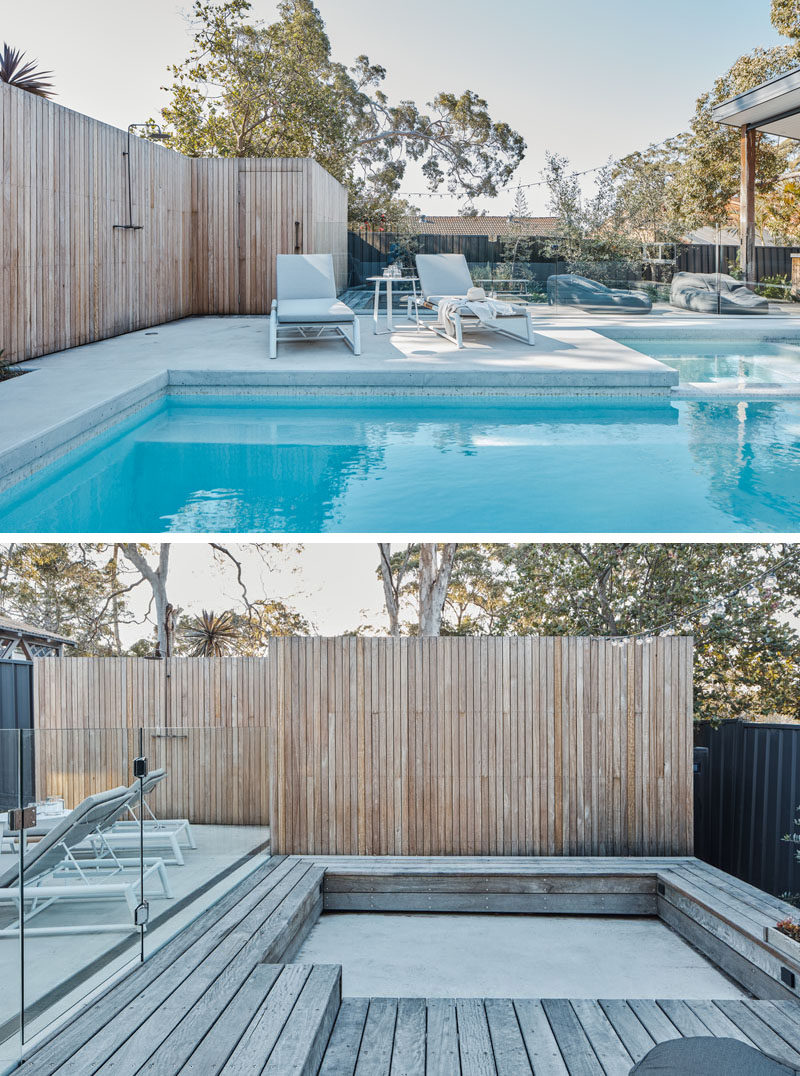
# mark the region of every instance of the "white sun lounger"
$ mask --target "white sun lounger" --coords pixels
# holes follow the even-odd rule
[[[483,320],[469,309],[467,294],[473,284],[466,259],[463,254],[416,255],[417,274],[420,282],[421,297],[408,297],[408,316],[410,321],[415,302],[418,307],[438,312],[441,300],[462,300],[460,305],[454,304],[449,310],[443,327],[437,324],[426,324],[432,331],[456,344],[457,348],[463,348],[463,331],[477,329],[494,331],[530,345],[535,343],[532,317],[530,307],[510,303],[513,312],[508,314],[498,314]],[[516,332],[507,327],[507,322],[524,321],[524,333]]]
[[[144,841],[146,847],[151,850],[166,846],[171,850],[171,857],[165,859],[165,863],[181,865],[185,862],[181,846],[190,849],[196,849],[197,845],[188,819],[158,819],[144,798],[167,777],[166,769],[160,768],[152,771],[143,779],[141,793],[138,779],[130,787],[133,796],[125,812],[131,817],[115,821],[105,838],[107,845],[116,850],[139,847],[140,835],[140,821],[136,812],[141,805],[147,817],[143,817]]]
[[[276,260],[277,276],[277,298],[273,300],[269,324],[269,350],[271,359],[277,358],[278,340],[312,340],[342,338],[358,357],[361,353],[359,320],[352,309],[337,299],[333,260],[330,254],[309,255],[278,255]]]
[[[140,858],[121,858],[109,846],[104,846],[102,855],[85,856],[79,848],[103,839],[119,815],[126,810],[133,796],[131,789],[122,786],[86,798],[56,826],[25,851],[23,859],[23,885],[20,893],[20,869],[18,860],[0,876],[0,904],[13,904],[17,910],[17,919],[0,929],[0,937],[17,935],[24,903],[26,935],[55,935],[109,932],[125,932],[135,929],[134,914],[140,899]],[[43,927],[29,925],[31,919],[55,904],[79,902],[91,903],[111,899],[124,899],[131,915],[124,922],[106,923],[54,924]],[[170,898],[172,894],[162,858],[144,858],[144,884],[154,877],[161,887],[156,896]]]

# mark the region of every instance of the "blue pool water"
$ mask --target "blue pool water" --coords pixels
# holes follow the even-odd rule
[[[722,342],[682,340],[648,341],[624,339],[615,335],[614,338],[632,348],[650,356],[679,371],[681,382],[713,383],[725,386],[792,384],[800,382],[800,345],[759,341]]]
[[[671,401],[665,398],[537,398],[178,396],[165,398],[0,495],[1,532],[434,532],[795,531],[800,529],[800,401]]]

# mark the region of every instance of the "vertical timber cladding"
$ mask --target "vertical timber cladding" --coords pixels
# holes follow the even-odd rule
[[[583,855],[690,854],[692,849],[692,639],[669,636],[641,646],[581,638],[449,638],[433,639],[274,639],[270,646],[272,846],[275,853],[433,855]]]
[[[72,658],[38,658],[34,663],[35,730],[37,798],[59,793],[72,808],[90,793],[132,782],[132,760],[138,753],[138,729],[145,728],[144,749],[151,770],[164,767],[168,778],[152,793],[152,808],[163,817],[187,817],[198,823],[265,825],[269,823],[268,692],[267,659],[246,657],[146,659],[136,658]]]
[[[192,161],[192,199],[195,217],[192,252],[193,268],[193,312],[199,314],[268,314],[276,293],[275,258],[277,254],[310,253],[333,253],[339,289],[346,287],[347,247],[347,190],[312,159],[196,159]]]
[[[16,362],[195,314],[267,314],[274,294],[274,258],[277,253],[333,253],[340,289],[346,285],[347,247],[347,191],[311,159],[192,159],[135,135],[131,140],[131,229],[118,226],[128,224],[127,133],[0,81],[0,344],[6,360]]]

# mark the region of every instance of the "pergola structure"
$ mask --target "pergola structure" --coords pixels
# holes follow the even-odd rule
[[[10,618],[0,612],[0,660],[30,660],[35,657],[63,657],[65,647],[77,645],[69,638],[25,622]]]
[[[800,67],[767,81],[716,106],[712,112],[715,122],[739,128],[741,141],[741,179],[740,212],[741,264],[746,281],[755,279],[755,185],[757,162],[757,133],[761,133],[800,140]]]

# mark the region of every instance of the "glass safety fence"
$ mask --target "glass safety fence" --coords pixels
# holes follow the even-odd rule
[[[149,919],[145,936],[145,952],[147,956],[235,888],[269,857],[269,767],[267,730],[259,727],[229,728],[168,727],[142,729],[143,749],[148,768],[142,812],[146,861],[157,859],[164,863],[169,889],[168,894],[158,893],[149,901]]]
[[[0,730],[0,971],[0,1063],[12,1063],[45,1031],[115,978],[129,973],[269,859],[269,737],[265,728],[169,728]]]

